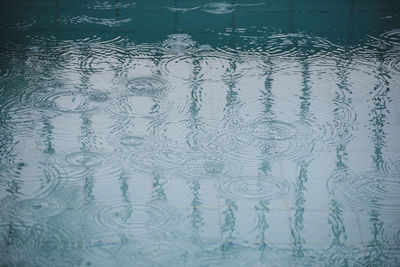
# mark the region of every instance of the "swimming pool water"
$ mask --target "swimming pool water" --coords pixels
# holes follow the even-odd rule
[[[313,1],[289,0],[212,2],[208,1],[151,0],[147,1],[7,0],[1,2],[0,24],[0,266],[400,266],[400,3],[393,1]]]

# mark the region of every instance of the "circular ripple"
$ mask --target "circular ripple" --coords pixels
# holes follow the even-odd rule
[[[233,160],[209,157],[205,157],[201,154],[196,154],[194,155],[188,155],[184,161],[179,168],[179,173],[185,177],[189,178],[198,179],[203,179],[221,177],[228,176],[237,175],[241,173],[241,167],[240,163]]]
[[[177,169],[182,163],[186,157],[187,154],[183,151],[179,149],[176,149],[172,147],[170,148],[167,147],[158,152],[155,156],[155,161],[157,165],[158,166],[159,166],[163,169],[172,170]]]
[[[66,155],[65,158],[65,162],[67,162],[70,166],[77,167],[82,167],[87,168],[91,167],[96,166],[102,163],[104,159],[104,156],[98,153],[92,152],[86,152],[82,151],[84,152],[74,152]]]
[[[135,244],[133,245],[128,245],[124,247],[119,251],[117,255],[119,262],[121,266],[131,265],[140,266],[165,266],[163,265],[185,266],[185,263],[191,253],[186,246],[180,245],[176,243],[168,242],[159,242],[155,243],[149,243],[140,246]]]
[[[400,29],[393,29],[395,30],[388,31],[380,35],[380,39],[381,38],[386,41],[391,43],[392,44],[396,45],[400,45]]]
[[[147,143],[132,147],[127,147],[128,151],[122,154],[124,167],[129,171],[136,173],[137,172],[152,173],[154,169],[155,165],[154,155],[156,155],[158,150],[153,145],[146,142]],[[129,151],[133,148],[133,152]]]
[[[280,121],[272,120],[257,120],[249,127],[253,130],[250,132],[257,138],[267,140],[287,140],[295,137],[297,133],[296,127],[292,124]]]
[[[157,230],[170,222],[171,216],[168,210],[158,206],[145,204],[123,205],[119,204],[114,206],[108,206],[103,208],[97,209],[95,214],[92,214],[93,218],[92,219],[94,224],[105,227],[114,231],[121,232],[134,233],[140,235],[144,235]]]
[[[220,184],[219,187],[220,192],[226,196],[241,199],[263,199],[270,200],[279,199],[283,198],[288,195],[290,191],[290,187],[288,183],[283,181],[280,181],[270,177],[239,177],[231,179],[227,179]]]
[[[125,136],[120,139],[120,143],[124,146],[129,147],[136,147],[143,144],[145,140],[144,139],[143,137],[133,136]]]
[[[254,157],[271,160],[293,159],[292,160],[308,158],[312,157],[315,144],[317,138],[310,125],[304,122],[296,122],[292,124],[278,121],[269,121],[261,120],[259,127],[256,123],[252,122],[238,126],[230,131],[233,136],[230,141],[229,148],[234,149],[230,152],[235,156],[241,156],[244,160],[248,158],[254,161]]]
[[[155,168],[160,169],[167,171],[176,171],[183,163],[187,154],[183,151],[167,145],[161,144],[152,146],[148,146],[136,151],[128,156],[126,160],[127,168],[132,171],[136,172],[138,171],[140,172],[153,173]]]
[[[107,43],[102,45],[98,44],[92,45],[88,51],[86,51],[84,57],[79,59],[80,63],[80,70],[84,73],[88,74],[92,73],[109,72],[111,73],[120,71],[130,64],[132,60],[132,52],[120,46],[122,45],[119,43],[125,41],[122,39],[116,38]]]
[[[45,218],[57,215],[64,211],[66,209],[66,205],[63,201],[59,199],[47,198],[36,198],[32,199],[27,199],[22,201],[18,203],[16,207],[16,211],[18,212],[18,216],[21,216],[21,220],[27,217],[34,218]]]
[[[397,52],[391,52],[385,53],[385,57],[384,58],[383,63],[389,71],[391,71],[400,72],[400,51],[395,51]]]
[[[142,96],[156,96],[160,94],[160,93],[164,93],[170,86],[168,82],[167,81],[155,76],[149,76],[147,77],[140,77],[129,79],[126,85],[126,86],[130,92],[134,93],[135,95]]]
[[[214,14],[227,14],[233,12],[235,8],[235,5],[225,2],[213,2],[215,3],[210,3],[203,6],[203,11]]]
[[[400,160],[387,160],[383,163],[382,168],[382,170],[388,175],[392,176],[393,177],[400,177]]]
[[[25,29],[32,26],[37,23],[37,18],[33,15],[29,13],[13,12],[7,12],[6,14],[2,13],[0,17],[0,29],[7,29],[18,30]]]
[[[220,53],[214,53],[204,52],[199,55],[183,55],[165,59],[160,65],[160,71],[167,76],[171,76],[188,81],[192,82],[194,77],[194,73],[197,73],[196,80],[209,81],[219,81],[223,80],[225,76],[229,75],[230,78],[240,78],[244,73],[234,73],[230,58]]]
[[[60,153],[56,159],[57,165],[61,167],[63,171],[60,175],[60,183],[64,186],[80,186],[82,181],[94,179],[97,183],[106,182],[117,177],[118,177],[120,169],[119,162],[116,162],[107,157],[107,161],[105,154],[95,153],[97,152],[82,151],[65,154],[66,153]]]
[[[379,209],[380,212],[396,213],[400,212],[400,178],[389,176],[383,173],[374,172],[372,173],[368,173],[351,176],[350,175],[343,177],[338,174],[330,178],[327,184],[332,198],[336,199],[348,207],[359,210],[368,209]]]
[[[171,104],[167,102],[161,102],[156,99],[149,97],[145,96],[125,95],[112,102],[109,108],[110,112],[116,115],[126,117],[142,117],[147,118],[163,115],[171,109]]]
[[[95,95],[84,95],[83,93],[70,91],[65,91],[61,92],[51,92],[44,96],[38,98],[35,105],[40,109],[51,109],[56,111],[65,112],[78,113],[89,112],[94,110],[98,107],[98,103],[93,101],[100,98]]]
[[[197,43],[193,41],[189,35],[185,34],[173,34],[168,36],[168,39],[164,41],[161,45],[162,48],[165,52],[170,53],[177,53],[192,52],[198,49]]]

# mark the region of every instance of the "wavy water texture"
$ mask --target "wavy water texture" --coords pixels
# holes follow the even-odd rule
[[[96,24],[111,27],[118,27],[124,24],[128,23],[132,21],[132,18],[121,19],[109,18],[100,18],[84,15],[80,16],[69,16],[63,17],[59,19],[59,22],[65,24]]]
[[[37,265],[47,265],[58,264],[62,266],[74,265],[78,263],[76,256],[73,251],[73,244],[74,238],[73,233],[63,227],[58,226],[48,223],[41,223],[27,224],[11,222],[8,223],[2,222],[0,226],[3,238],[3,233],[8,233],[8,237],[1,239],[0,254],[2,256],[1,261],[2,263],[10,266],[14,266],[30,264]]]
[[[90,222],[93,227],[99,227],[110,230],[115,232],[131,234],[142,236],[163,229],[161,228],[172,221],[170,212],[165,208],[151,204],[139,204],[129,205],[121,203],[116,205],[110,206],[97,207],[96,212],[89,212],[88,214]]]
[[[103,103],[107,101],[107,95],[99,93],[89,94],[83,93],[75,90],[73,91],[54,91],[48,92],[42,95],[38,95],[35,104],[39,109],[57,111],[61,112],[82,113],[90,112],[95,110],[100,107]]]
[[[352,175],[342,177],[341,175],[331,177],[328,181],[328,187],[338,201],[355,210],[378,209],[382,212],[391,214],[395,214],[399,212],[398,204],[400,200],[399,188],[400,186],[400,180],[398,176],[386,175],[388,174],[377,172],[373,172],[371,173],[364,173],[356,175]]]
[[[399,4],[394,1],[352,1],[348,3],[312,1],[167,1],[90,0],[24,1],[2,1],[0,22],[0,266],[399,266],[400,258],[400,107],[400,57]]]
[[[94,1],[88,5],[88,8],[98,10],[104,10],[123,9],[133,8],[137,5],[136,4],[135,2],[130,2],[126,3],[122,2],[115,2],[115,3],[108,1]]]
[[[276,179],[269,177],[236,177],[238,178],[228,179],[224,181],[219,185],[219,189],[222,194],[232,198],[256,200],[257,199],[269,200],[273,200],[283,198],[289,194],[290,190],[290,186],[287,182]]]
[[[163,42],[162,41],[161,48],[167,53],[172,53],[170,54],[179,53],[186,53],[190,52],[191,53],[195,52],[198,48],[198,46],[196,42],[191,39],[190,35],[186,34],[172,34],[174,35],[169,35],[167,39]]]
[[[3,30],[24,30],[29,28],[32,26],[37,23],[38,19],[37,17],[30,13],[24,12],[10,12],[4,16],[1,16],[0,23],[0,29]]]
[[[259,6],[265,4],[263,3],[257,3],[237,4],[233,4],[226,2],[212,2],[214,3],[209,3],[204,5],[203,7],[203,11],[208,13],[220,15],[218,14],[228,14],[233,12],[238,7],[246,7]]]
[[[118,261],[121,266],[128,265],[133,262],[139,265],[152,265],[156,264],[162,266],[160,265],[177,264],[181,264],[185,265],[188,257],[192,252],[187,245],[171,242],[162,242],[146,243],[138,245],[128,245],[124,247],[119,250],[117,255]]]

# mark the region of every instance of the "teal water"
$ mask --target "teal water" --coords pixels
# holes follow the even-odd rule
[[[0,266],[400,266],[400,1],[314,1],[288,0],[212,2],[208,1],[154,0],[145,1],[3,0],[0,14]]]

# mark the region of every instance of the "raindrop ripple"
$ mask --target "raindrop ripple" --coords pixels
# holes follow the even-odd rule
[[[400,213],[400,207],[398,204],[400,203],[400,181],[399,177],[390,175],[376,171],[376,172],[365,173],[356,175],[346,174],[337,174],[333,176],[328,180],[327,185],[332,197],[336,199],[346,206],[356,210],[373,209],[379,209],[380,212],[393,213]]]
[[[233,178],[229,178],[225,180],[219,184],[219,190],[224,196],[240,199],[256,199],[271,200],[280,199],[286,197],[290,192],[290,185],[285,181],[280,181],[271,177],[237,177]]]

